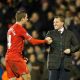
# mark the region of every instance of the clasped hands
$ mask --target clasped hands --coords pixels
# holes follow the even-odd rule
[[[53,41],[51,37],[46,37],[45,39],[47,42],[47,44],[51,44]]]

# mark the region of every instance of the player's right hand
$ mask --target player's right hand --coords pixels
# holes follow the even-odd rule
[[[27,63],[28,62],[28,58],[24,57],[24,61]]]

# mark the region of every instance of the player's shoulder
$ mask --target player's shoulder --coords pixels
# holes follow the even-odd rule
[[[12,25],[14,26],[10,27],[16,31],[19,31],[22,27],[18,24],[14,23],[16,24],[14,24]]]
[[[15,22],[8,30],[8,32],[12,31],[15,30],[13,31],[18,30],[18,26]]]
[[[19,28],[20,26],[19,25],[15,23],[12,27],[15,29],[15,28]]]
[[[9,30],[14,29],[15,29],[17,25],[15,24],[13,24],[9,29]]]
[[[9,33],[13,28],[14,24],[13,25],[12,24],[8,30]]]

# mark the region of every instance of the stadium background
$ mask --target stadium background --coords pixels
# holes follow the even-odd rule
[[[33,37],[39,39],[44,39],[48,30],[50,30],[54,29],[53,24],[53,20],[56,15],[63,15],[65,18],[65,28],[66,28],[74,32],[76,35],[80,43],[80,0],[0,0],[0,80],[7,80],[7,75],[5,67],[5,57],[7,46],[7,31],[14,22],[15,24],[15,15],[16,11],[22,9],[26,10],[28,14],[29,22],[24,26],[25,28],[29,33]],[[49,51],[49,48],[47,46],[43,45],[33,46],[26,41],[25,40],[24,52],[23,50],[23,55],[28,58],[28,64],[30,71],[32,79],[30,80],[48,80],[48,72],[46,63],[47,61],[47,55]],[[75,54],[75,55],[73,59],[73,64],[75,65],[75,69],[72,72],[72,77],[71,79],[74,80],[73,78],[76,78],[76,80],[80,80],[80,56],[77,61],[76,59],[77,59],[76,55],[80,55],[80,53]],[[79,79],[77,79],[78,77]],[[19,80],[21,80],[20,78]]]

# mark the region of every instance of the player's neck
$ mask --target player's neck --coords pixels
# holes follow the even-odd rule
[[[16,22],[16,24],[18,24],[22,26],[22,23],[20,22]]]

